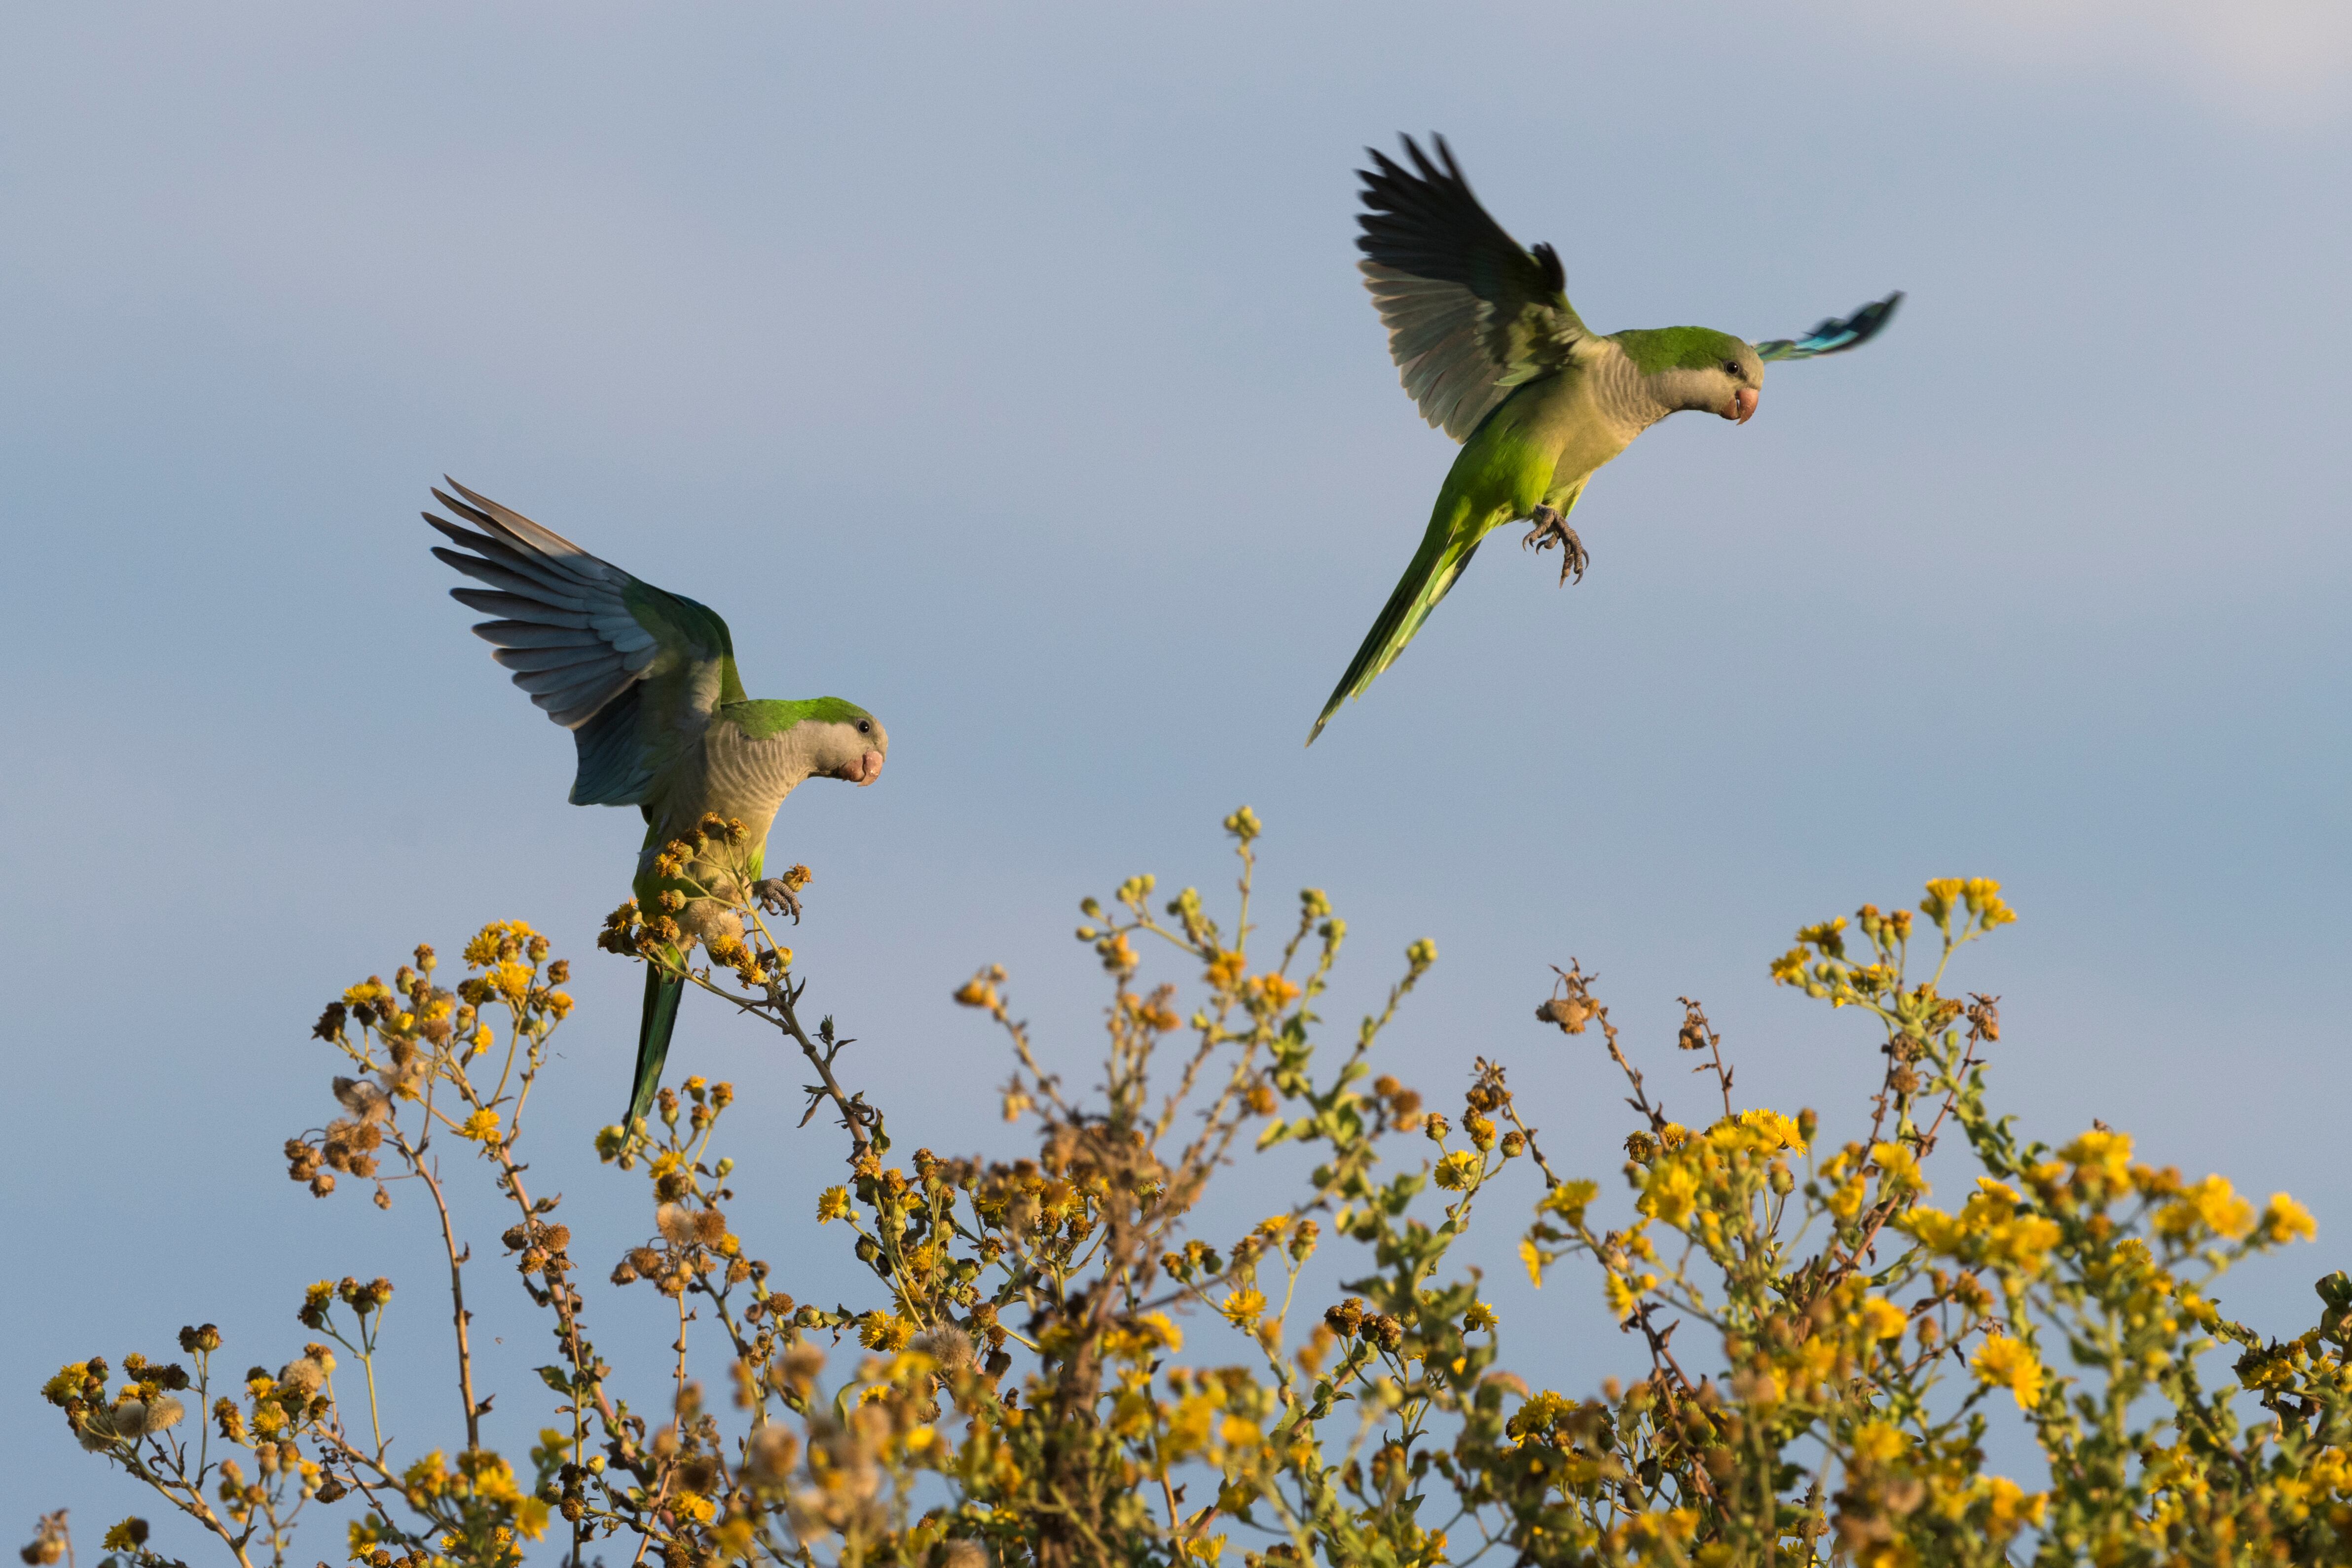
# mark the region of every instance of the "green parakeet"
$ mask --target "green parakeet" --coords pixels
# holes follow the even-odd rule
[[[1594,334],[1568,302],[1559,255],[1548,244],[1522,249],[1477,203],[1441,136],[1433,162],[1410,137],[1403,140],[1412,170],[1370,149],[1375,169],[1362,172],[1361,270],[1382,319],[1403,384],[1428,422],[1465,444],[1444,481],[1420,548],[1313,727],[1309,746],[1344,700],[1360,695],[1397,658],[1494,528],[1518,519],[1536,524],[1525,544],[1563,547],[1562,583],[1582,573],[1589,558],[1568,519],[1591,475],[1655,422],[1681,410],[1703,411],[1744,423],[1756,411],[1765,361],[1815,357],[1859,346],[1885,325],[1902,297],[1898,291],[1842,320],[1825,320],[1805,338],[1750,343],[1726,332],[1691,326]]]
[[[687,897],[676,914],[679,956],[709,937],[740,937],[740,925],[719,901],[693,894],[697,887],[726,898],[757,898],[771,914],[800,913],[792,887],[761,875],[765,844],[778,806],[804,779],[822,777],[870,785],[881,772],[888,744],[882,724],[862,707],[833,696],[791,701],[749,699],[740,679],[726,622],[708,607],[646,584],[532,521],[450,480],[457,497],[434,489],[437,501],[478,532],[428,512],[424,518],[461,549],[433,548],[437,558],[487,587],[452,589],[452,598],[497,618],[473,627],[534,703],[573,735],[578,754],[572,803],[638,806],[647,825],[633,888],[647,920],[659,918],[664,892]],[[646,1113],[657,1088],[685,984],[649,966],[626,1127]],[[749,832],[739,843],[712,839],[677,880],[658,875],[654,862],[670,841],[694,839],[706,814],[741,822]]]

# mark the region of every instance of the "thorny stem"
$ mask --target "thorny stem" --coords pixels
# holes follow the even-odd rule
[[[1725,1117],[1729,1118],[1736,1114],[1731,1099],[1733,1071],[1726,1066],[1722,1057],[1720,1036],[1710,1027],[1699,1004],[1686,996],[1676,998],[1686,1009],[1685,1030],[1695,1030],[1704,1038],[1711,1052],[1711,1061],[1694,1069],[1694,1072],[1712,1071],[1718,1081]]]
[[[465,1306],[461,1267],[470,1257],[470,1244],[461,1250],[456,1237],[451,1215],[436,1169],[424,1157],[425,1145],[410,1145],[404,1134],[395,1134],[395,1144],[413,1171],[424,1181],[436,1205],[450,1269],[454,1331],[458,1361],[458,1378],[466,1421],[468,1451],[479,1448],[478,1416],[471,1372],[468,1313]],[[370,1382],[373,1395],[373,1374],[371,1368]]]

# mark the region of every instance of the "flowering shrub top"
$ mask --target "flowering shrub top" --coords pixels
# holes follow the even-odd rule
[[[1814,1113],[1738,1106],[1721,1039],[1690,999],[1679,1034],[1720,1104],[1700,1125],[1668,1119],[1580,967],[1562,970],[1538,1019],[1600,1047],[1630,1087],[1626,1222],[1603,1228],[1598,1176],[1559,1174],[1495,1061],[1482,1060],[1450,1114],[1375,1062],[1380,1039],[1437,953],[1416,942],[1381,1009],[1331,1046],[1318,1012],[1347,929],[1313,889],[1270,943],[1250,921],[1258,821],[1245,808],[1225,821],[1242,862],[1239,909],[1225,927],[1191,888],[1160,904],[1150,876],[1131,878],[1077,930],[1110,980],[1100,1091],[1073,1092],[1012,1011],[1001,968],[975,974],[953,998],[994,1020],[1013,1057],[1001,1110],[1035,1135],[1026,1158],[898,1157],[881,1107],[843,1084],[845,1038],[800,1020],[804,982],[756,910],[696,968],[663,910],[615,912],[602,946],[730,997],[801,1051],[818,1077],[809,1099],[846,1134],[845,1169],[802,1210],[871,1271],[874,1292],[858,1306],[799,1301],[730,1218],[734,1166],[716,1149],[731,1088],[697,1077],[661,1093],[652,1123],[597,1134],[604,1158],[644,1184],[648,1228],[608,1276],[676,1303],[665,1411],[639,1415],[611,1393],[570,1237],[514,1157],[549,1038],[569,1011],[564,967],[526,926],[494,924],[466,946],[467,979],[441,989],[432,953],[332,1002],[316,1032],[344,1057],[335,1120],[286,1145],[290,1174],[324,1197],[341,1183],[415,1184],[432,1200],[447,1247],[465,1440],[403,1462],[375,1429],[373,1388],[389,1281],[320,1282],[297,1311],[315,1338],[276,1371],[217,1378],[218,1329],[183,1331],[183,1363],[77,1363],[47,1386],[74,1434],[250,1564],[283,1562],[310,1504],[350,1500],[349,1553],[379,1568],[518,1563],[531,1541],[677,1567],[734,1560],[864,1564],[1324,1563],[1407,1567],[1496,1553],[1518,1563],[2333,1563],[2352,1553],[2352,1406],[2344,1365],[2352,1280],[2329,1275],[2316,1328],[2273,1342],[2221,1316],[2211,1281],[2239,1260],[2314,1233],[2300,1206],[2137,1162],[2128,1136],[2098,1124],[2058,1149],[2022,1141],[1985,1098],[1997,1001],[1941,988],[1957,950],[2014,919],[1992,882],[1935,881],[1917,907],[1808,925],[1771,977],[1874,1021],[1881,1054],[1847,1136]],[[466,1339],[466,1262],[431,1149],[437,1137],[468,1147],[516,1215],[502,1239],[556,1354],[540,1372],[553,1406],[525,1476],[483,1445]],[[1587,1397],[1537,1388],[1503,1366],[1498,1316],[1452,1252],[1477,1207],[1501,1205],[1538,1287],[1585,1269],[1642,1359]],[[1283,1143],[1312,1150],[1312,1170],[1261,1223],[1228,1241],[1192,1233],[1209,1184]],[[1985,1469],[1992,1422],[2022,1423],[2048,1461],[2033,1488]],[[689,1335],[724,1345],[731,1385],[715,1400],[688,1374]],[[1316,1298],[1306,1265],[1333,1245],[1351,1260],[1338,1301]],[[1926,1162],[1948,1140],[1979,1172],[1934,1190]],[[1155,948],[1196,977],[1192,998],[1141,977]],[[106,1542],[124,1563],[163,1563],[133,1519]],[[27,1560],[63,1552],[63,1516],[51,1516]]]

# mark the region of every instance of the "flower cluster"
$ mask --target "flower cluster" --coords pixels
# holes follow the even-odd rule
[[[761,917],[796,902],[806,871],[753,884],[741,825],[711,819],[655,857],[653,892],[614,914],[599,946],[719,994],[775,1031],[814,1073],[803,1126],[821,1113],[845,1135],[839,1176],[782,1209],[741,1197],[719,1138],[736,1091],[698,1076],[659,1091],[651,1117],[595,1134],[599,1154],[638,1186],[635,1235],[593,1268],[516,1158],[531,1090],[571,1003],[544,937],[499,922],[465,945],[466,979],[443,989],[431,948],[331,1002],[315,1032],[340,1052],[332,1119],[284,1145],[290,1176],[323,1197],[342,1179],[425,1194],[447,1252],[465,1441],[399,1459],[375,1425],[387,1280],[320,1281],[302,1293],[300,1352],[232,1384],[215,1375],[215,1327],[183,1330],[180,1362],[75,1363],[44,1388],[73,1433],[252,1567],[283,1563],[305,1508],[351,1499],[350,1556],[374,1568],[509,1567],[561,1521],[572,1560],[869,1564],[1361,1563],[1412,1568],[1490,1553],[1524,1564],[2003,1564],[2029,1533],[2053,1562],[2342,1561],[2352,1548],[2352,1277],[2321,1279],[2318,1327],[2276,1341],[2221,1316],[2212,1281],[2242,1259],[2313,1235],[2302,1207],[2138,1161],[2129,1136],[2099,1124],[2056,1148],[2022,1141],[1986,1102],[1998,1001],[1942,988],[1956,951],[2016,919],[1990,881],[1933,881],[1916,907],[1808,925],[1770,972],[1778,983],[1876,1020],[1877,1052],[1841,1132],[1818,1113],[1738,1104],[1726,1042],[1690,998],[1670,1049],[1696,1058],[1706,1109],[1678,1121],[1653,1095],[1588,973],[1561,969],[1538,1019],[1601,1054],[1632,1091],[1617,1207],[1595,1177],[1559,1174],[1495,1061],[1440,1099],[1381,1071],[1373,1057],[1437,950],[1417,941],[1382,1001],[1330,1046],[1319,1015],[1348,928],[1314,888],[1272,937],[1251,922],[1259,820],[1244,807],[1224,821],[1242,870],[1229,924],[1192,888],[1163,899],[1149,874],[1082,904],[1077,936],[1109,978],[1098,1088],[1076,1093],[1013,1010],[1008,972],[990,965],[950,993],[1001,1033],[1013,1061],[1001,1107],[1029,1140],[1013,1158],[900,1152],[831,1018],[803,1026],[804,980]],[[556,1353],[539,1372],[552,1410],[523,1471],[483,1444],[470,1371],[467,1260],[431,1145],[445,1134],[512,1208],[499,1240]],[[1517,1212],[1517,1254],[1538,1288],[1580,1266],[1638,1351],[1637,1375],[1580,1396],[1531,1385],[1502,1364],[1500,1316],[1454,1250],[1482,1204]],[[586,1329],[594,1276],[663,1302],[662,1409],[632,1412]],[[753,1238],[778,1224],[838,1241],[871,1279],[856,1302],[797,1301]],[[1288,1145],[1304,1174],[1241,1236],[1202,1234],[1202,1197],[1223,1171]],[[2032,1488],[1987,1469],[1993,1421],[2021,1423],[2047,1462]],[[108,1534],[121,1568],[165,1568],[135,1518]],[[68,1535],[51,1515],[26,1559],[58,1562]],[[1175,978],[1145,982],[1151,955],[1173,957]],[[726,1367],[716,1398],[692,1374]]]

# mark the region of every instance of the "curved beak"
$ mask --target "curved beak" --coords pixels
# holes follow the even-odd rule
[[[872,783],[878,778],[884,765],[884,754],[878,751],[869,750],[864,753],[857,766],[857,772],[853,776],[854,781],[862,787]]]
[[[1737,390],[1721,413],[1721,417],[1743,424],[1754,415],[1759,404],[1760,394],[1758,389],[1742,387]]]

